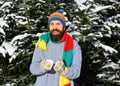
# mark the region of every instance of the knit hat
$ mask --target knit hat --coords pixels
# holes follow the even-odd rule
[[[63,25],[65,28],[66,26],[66,20],[67,22],[66,16],[65,18],[66,12],[64,10],[60,9],[61,10],[56,10],[58,11],[54,12],[49,16],[48,21],[48,26],[49,26],[51,21],[56,20],[60,21]]]

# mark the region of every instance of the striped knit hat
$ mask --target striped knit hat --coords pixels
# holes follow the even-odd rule
[[[57,11],[52,13],[49,17],[48,20],[48,26],[49,26],[51,21],[56,20],[60,21],[63,25],[65,28],[66,26],[66,24],[67,18],[65,17],[66,13],[64,10],[60,9],[61,10],[57,10]]]

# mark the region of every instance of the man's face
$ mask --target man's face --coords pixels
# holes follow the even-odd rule
[[[51,37],[53,41],[59,41],[63,35],[64,31],[64,28],[61,22],[56,20],[55,21],[51,21],[50,24],[49,28],[50,34]]]

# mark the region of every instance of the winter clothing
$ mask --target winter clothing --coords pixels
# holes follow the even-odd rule
[[[51,70],[53,65],[53,61],[51,60],[47,60],[44,58],[43,58],[40,64],[40,65],[43,69],[43,70],[47,71],[46,72]]]
[[[72,59],[73,59],[73,47],[74,45],[73,45],[73,40],[71,36],[67,35],[67,32],[65,31],[63,36],[59,42],[62,42],[65,41],[65,45],[64,45],[64,53],[63,53],[63,57],[61,58],[63,61],[59,61],[55,64],[55,71],[57,71],[59,74],[66,74],[68,70],[68,68],[67,67],[70,67],[72,63]],[[36,47],[39,47],[40,49],[42,49],[42,47],[39,47],[39,46],[41,46],[41,45],[44,46],[43,44],[45,44],[45,47],[48,47],[46,45],[50,39],[50,34],[48,33],[41,36],[37,44],[36,44]],[[64,65],[62,65],[60,63],[63,63],[64,60],[64,64],[67,66],[66,68]],[[68,78],[58,79],[64,81],[64,79],[67,79]],[[70,84],[69,78],[68,81],[69,81],[69,83],[65,83],[65,86],[66,84]],[[61,66],[59,67],[60,69],[58,69],[58,66]],[[43,43],[44,41],[45,43]],[[45,49],[43,48],[43,50]],[[59,81],[60,83],[61,81]],[[59,86],[61,86],[60,84]],[[63,67],[65,67],[63,68]],[[43,44],[42,44],[43,43]],[[46,49],[47,49],[47,48]],[[71,57],[71,58],[70,57]],[[63,67],[62,66],[63,66]],[[60,68],[61,67],[61,68]]]
[[[60,42],[52,42],[51,37],[50,39],[49,33],[42,35],[36,45],[37,47],[35,49],[33,56],[32,62],[30,66],[30,69],[31,73],[37,76],[37,80],[36,81],[35,86],[60,86],[61,83],[62,84],[64,83],[62,82],[60,82],[64,79],[66,80],[65,82],[67,85],[65,86],[74,86],[73,81],[73,79],[78,78],[80,74],[81,64],[82,59],[81,50],[79,46],[76,42],[76,41],[73,40],[72,37],[70,37],[67,33],[66,31],[65,33],[61,39]],[[60,79],[59,76],[58,72],[55,71],[57,71],[56,68],[53,67],[50,71],[45,71],[40,65],[40,64],[44,56],[46,59],[53,60],[54,64],[57,65],[58,60],[60,55],[62,55],[62,61],[64,62],[65,66],[63,64],[63,69],[60,70],[64,70],[66,66],[68,68],[67,72],[63,71],[62,72],[64,76],[60,76]],[[42,46],[38,44],[41,43],[42,43]],[[65,76],[67,78],[64,78]],[[70,79],[70,83],[69,81]],[[45,47],[46,46],[48,47]],[[41,49],[42,48],[44,49]],[[64,85],[62,85],[61,85],[62,86]]]
[[[65,23],[67,19],[66,18],[64,14],[65,14],[64,10],[59,10],[56,12],[52,13],[49,17],[48,22],[48,26],[49,26],[51,21],[56,20],[60,21],[63,25],[65,27],[66,27],[66,23]]]
[[[59,42],[61,42],[65,41],[64,50],[64,52],[62,58],[66,66],[70,66],[72,64],[73,54],[73,49],[74,45],[73,44],[73,40],[71,36],[67,35],[67,32],[65,31],[63,36]],[[50,35],[51,34],[47,33],[41,36],[40,37],[36,45],[36,47],[38,47],[44,50],[48,49],[47,48],[47,44],[49,41],[50,39],[51,41]]]
[[[61,75],[65,75],[68,71],[68,67],[66,67],[61,57],[60,56],[57,62],[56,62],[54,66],[54,70],[60,74]]]

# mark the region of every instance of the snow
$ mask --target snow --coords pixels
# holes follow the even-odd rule
[[[45,33],[37,33],[36,36],[38,36],[38,37],[42,35],[43,34]]]
[[[109,53],[105,52],[103,52],[103,53],[105,57],[109,56]]]
[[[90,4],[84,5],[83,2],[84,4],[87,0],[75,0],[76,4],[77,3],[79,7],[79,9],[83,10],[87,9],[92,5]],[[96,7],[93,9],[91,9],[92,13],[95,13],[104,9],[111,8],[114,6],[107,6],[97,5],[93,5]],[[95,0],[89,0],[87,1],[92,2]]]
[[[11,86],[8,82],[5,86]]]
[[[9,8],[11,6],[12,2],[8,2],[4,3],[1,7],[2,10],[3,8],[8,6]]]
[[[97,77],[101,78],[107,74],[102,73],[104,74],[97,74]]]
[[[12,56],[17,48],[17,47],[12,45],[9,43],[4,41],[0,47],[0,53],[4,56],[2,57],[6,57],[6,53],[7,53],[11,56]],[[12,60],[12,58],[10,58],[9,61],[10,63]]]
[[[120,68],[119,64],[116,64],[112,62],[110,62],[108,63],[101,68],[106,68],[111,67],[113,69],[120,69]]]
[[[28,23],[28,22],[24,20],[27,20],[27,18],[23,16],[17,16],[17,15],[13,13],[11,14],[6,15],[9,17],[9,16],[13,18],[14,20],[15,18],[16,23],[24,25]],[[7,17],[6,16],[6,18],[7,18]]]
[[[120,60],[118,62],[120,65]]]
[[[6,51],[1,45],[0,47],[0,52],[5,58],[6,52]]]
[[[27,21],[23,21],[23,20],[27,20],[27,18],[22,16],[16,16],[18,15],[11,13],[13,14],[9,14],[7,15],[9,18],[9,16],[13,18],[14,20],[15,18],[16,23],[24,25],[28,23]],[[7,18],[8,17],[6,17],[6,18]]]
[[[15,16],[16,19],[26,19],[26,17],[20,16]]]
[[[106,80],[108,81],[114,80],[114,81],[112,82],[120,82],[120,80],[116,80],[113,79],[116,79],[117,78],[115,74],[111,75],[113,76],[108,77],[108,75],[106,75],[112,72],[109,72],[107,74],[103,73],[101,74],[97,74],[97,77],[102,78],[102,77],[106,77],[107,79]]]
[[[86,2],[86,0],[73,0],[78,4],[79,8],[79,9],[84,10],[88,8],[89,8],[90,5],[87,5],[87,6],[82,3]]]
[[[16,40],[20,40],[30,35],[30,34],[25,33],[25,34],[15,36],[11,41],[10,44],[15,44],[16,42]]]
[[[19,53],[15,53],[15,49],[16,51],[18,47],[14,45],[16,42],[16,40],[20,40],[30,35],[31,34],[25,34],[27,33],[20,35],[19,35],[13,38],[11,42],[9,43],[10,42],[6,42],[4,41],[0,47],[0,52],[5,58],[6,53],[8,53],[11,57],[10,59],[9,57],[9,62],[11,62],[18,54]]]
[[[14,83],[6,83],[5,86],[14,86],[16,84]]]
[[[120,83],[120,80],[116,80],[112,81],[115,82]]]
[[[10,59],[9,57],[9,62],[11,63],[13,59],[17,58],[15,57],[18,56],[19,53],[17,53],[15,52],[11,57]]]
[[[27,20],[27,18],[22,16],[15,16],[16,21],[20,24],[24,25],[28,23],[28,21],[24,21],[22,20]]]
[[[3,20],[3,18],[0,18],[0,27],[7,26],[5,27],[9,27],[6,22],[7,21]]]
[[[38,0],[41,2],[45,3],[45,1],[43,0]]]
[[[119,75],[117,74],[117,72],[119,73],[119,69],[120,69],[120,67],[119,64],[117,64],[113,62],[109,62],[102,67],[103,70],[104,68],[112,68],[113,70],[116,70],[116,72],[115,73],[113,73],[114,71],[105,71],[105,72],[103,71],[101,74],[97,74],[97,77],[102,78],[102,77],[106,77],[108,81],[114,80],[113,82],[120,82],[120,80],[114,80],[114,79],[119,79]],[[109,74],[113,74],[111,76],[107,77]],[[118,71],[117,70],[118,70]]]
[[[19,20],[18,23],[22,25],[24,25],[28,23],[27,21]]]
[[[111,29],[108,25],[105,24],[104,27],[110,31],[111,31]],[[113,32],[111,32],[111,33],[112,33]]]
[[[118,21],[116,20],[120,18],[120,14],[116,14],[116,15],[109,18],[107,20],[104,24],[108,25],[112,27],[119,27],[120,29],[120,23],[116,22]]]
[[[120,24],[112,22],[112,21],[104,23],[106,24],[113,27],[119,27],[120,29]]]
[[[0,4],[3,4],[3,1],[0,1]]]
[[[6,51],[7,51],[10,56],[13,55],[13,54],[17,48],[13,46],[9,43],[4,41],[2,45],[2,47],[3,45]]]
[[[87,36],[99,37],[101,37],[102,39],[103,36],[101,32],[96,33],[98,34],[93,33],[89,33]]]
[[[91,13],[95,13],[100,11],[104,9],[111,8],[114,6],[107,6],[95,5],[95,8],[90,10],[93,12]]]
[[[13,20],[16,15],[12,13],[13,14],[9,14],[6,16],[10,17],[9,16],[13,18]]]
[[[118,53],[118,51],[111,47],[107,45],[105,45],[101,43],[99,42],[101,41],[98,41],[94,43],[94,46],[97,47],[102,47],[105,51],[109,51],[111,53],[115,53],[113,52]]]
[[[15,86],[17,84],[15,83],[7,83],[3,86]],[[28,86],[33,86],[33,84],[28,84],[30,85],[25,85]]]
[[[85,0],[73,0],[77,2],[77,4],[81,4],[87,1]]]
[[[0,29],[0,34],[1,32],[4,36],[5,34],[5,33],[3,29],[1,27]]]

